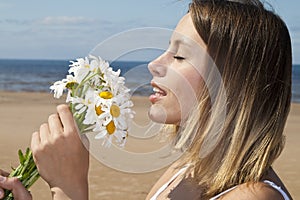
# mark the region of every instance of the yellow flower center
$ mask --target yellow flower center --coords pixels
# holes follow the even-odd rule
[[[111,92],[107,91],[102,91],[99,95],[101,98],[106,99],[110,99],[114,96],[113,95]]]
[[[95,109],[96,113],[98,116],[102,114],[103,112],[101,108],[101,106],[95,106]]]
[[[109,122],[109,123],[106,127],[106,129],[108,133],[108,134],[112,135],[114,133],[116,128],[114,122],[113,121]]]
[[[113,117],[119,117],[120,115],[120,109],[117,105],[113,104],[110,109],[110,112]]]
[[[86,64],[85,67],[86,68],[90,68],[90,65]]]

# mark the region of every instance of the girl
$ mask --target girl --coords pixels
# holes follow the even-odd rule
[[[173,164],[152,188],[146,199],[250,199],[291,199],[290,195],[272,168],[272,164],[282,151],[284,143],[283,129],[289,112],[291,95],[291,46],[289,33],[285,24],[279,17],[267,9],[257,0],[193,0],[188,13],[179,22],[170,40],[170,45],[167,51],[149,64],[149,69],[153,76],[152,85],[157,93],[150,96],[151,106],[149,116],[153,121],[175,125],[177,131],[174,137],[175,148],[187,150],[182,158]],[[71,113],[66,105],[59,105],[56,113],[50,116],[47,124],[43,124],[38,132],[33,133],[31,146],[37,166],[42,177],[50,186],[54,199],[88,199],[88,153],[81,142]],[[30,195],[17,180],[0,177],[0,187],[12,190],[16,198],[31,199]],[[189,94],[193,94],[194,98],[190,98]]]

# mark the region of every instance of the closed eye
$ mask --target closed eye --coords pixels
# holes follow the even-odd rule
[[[172,57],[175,59],[180,60],[184,60],[185,58],[180,56],[176,56],[176,55]]]

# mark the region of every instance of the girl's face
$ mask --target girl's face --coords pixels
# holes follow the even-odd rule
[[[190,110],[197,101],[197,94],[201,89],[201,83],[203,83],[202,74],[204,73],[206,56],[206,46],[194,27],[190,14],[186,14],[179,22],[170,40],[169,48],[159,57],[150,63],[149,63],[148,67],[153,77],[151,83],[154,93],[149,98],[152,104],[149,111],[149,117],[154,121],[159,123],[174,124],[179,125],[182,119],[187,117]]]

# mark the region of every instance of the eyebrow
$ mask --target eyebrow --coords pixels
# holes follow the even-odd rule
[[[169,41],[169,45],[171,45],[171,43],[177,44],[181,44],[187,46],[191,46],[185,39],[177,38],[173,40],[171,38]]]

